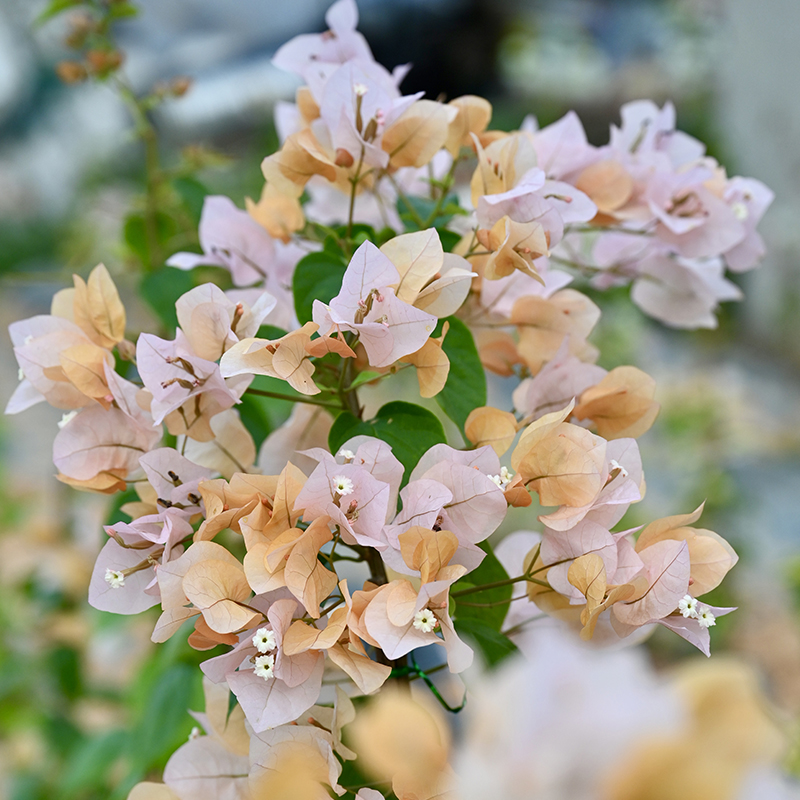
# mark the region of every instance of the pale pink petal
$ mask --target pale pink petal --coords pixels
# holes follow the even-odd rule
[[[182,800],[241,800],[248,792],[249,760],[247,756],[238,755],[225,748],[221,742],[214,738],[206,736],[190,739],[171,756],[164,769],[164,781],[178,796]]]
[[[690,559],[687,541],[663,540],[643,549],[639,554],[644,564],[645,573],[650,586],[642,598],[632,603],[617,603],[612,608],[612,614],[617,620],[625,625],[638,626],[663,618],[676,609],[678,602],[688,591],[690,570]]]

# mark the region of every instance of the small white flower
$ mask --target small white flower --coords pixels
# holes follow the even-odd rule
[[[253,645],[257,648],[258,652],[263,654],[271,651],[275,649],[277,645],[276,638],[274,632],[265,628],[260,628],[257,631],[252,640]]]
[[[195,725],[191,730],[187,740],[191,741],[200,737],[201,733],[200,729]]]
[[[439,625],[438,620],[430,609],[426,608],[415,614],[413,624],[414,628],[424,633],[430,633]]]
[[[353,451],[346,449],[342,449],[337,453],[337,457],[342,457],[345,461],[345,463],[352,463],[355,458],[355,454]]]
[[[619,470],[619,474],[623,477],[628,477],[629,473],[627,470],[614,459],[611,459],[610,464],[611,470]]]
[[[698,600],[687,594],[678,602],[678,609],[684,618],[697,618],[698,614],[697,610],[698,604]]]
[[[365,84],[361,83],[356,83],[353,85],[353,89],[356,96],[362,97],[368,92],[368,88]]]
[[[28,334],[24,339],[22,344],[26,346],[30,344],[34,339],[33,335]]]
[[[703,605],[698,608],[697,617],[699,623],[701,627],[708,628],[716,624],[716,620],[715,616],[707,606]]]
[[[333,477],[333,483],[335,491],[341,496],[345,496],[353,493],[353,481],[343,475],[339,475]]]
[[[499,488],[504,489],[510,484],[513,479],[514,475],[507,467],[502,466],[499,475],[488,475],[489,479],[499,487]]]
[[[273,676],[273,669],[275,661],[275,657],[271,654],[257,656],[254,661],[255,668],[254,673],[265,680],[270,680]]]
[[[117,589],[123,587],[125,584],[125,577],[124,572],[107,568],[105,574],[104,579],[112,589]]]
[[[59,422],[57,423],[59,428],[60,429],[64,428],[78,413],[77,409],[72,411],[64,414]]]
[[[25,378],[24,372],[22,368],[20,366],[18,369],[18,380],[21,381]]]

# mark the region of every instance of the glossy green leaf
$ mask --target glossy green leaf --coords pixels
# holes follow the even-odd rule
[[[486,405],[487,399],[486,376],[472,335],[468,327],[456,317],[447,318],[450,326],[443,344],[443,349],[450,361],[450,369],[445,387],[435,397],[437,403],[451,420],[457,424],[463,433],[466,420],[472,409]]]
[[[349,386],[354,388],[370,382],[381,376],[381,373],[370,371],[366,371],[359,373]]]
[[[490,666],[495,666],[505,659],[518,651],[517,647],[509,638],[488,625],[478,620],[470,618],[455,621],[456,629],[460,636],[464,637],[471,645],[475,646]]]
[[[405,467],[405,482],[422,455],[435,444],[446,442],[444,431],[440,422],[434,414],[419,406],[401,401],[395,401],[382,406],[372,420],[362,421],[347,411],[337,417],[329,434],[329,444],[331,452],[338,452],[344,442],[356,435],[368,435],[381,439],[390,445],[395,456]]]
[[[501,630],[502,625],[509,608],[509,603],[514,586],[510,584],[502,587],[473,592],[461,598],[454,598],[456,603],[456,619],[461,620],[470,619],[478,621],[497,631]],[[457,582],[450,591],[453,596],[462,589],[505,581],[510,577],[494,554],[488,540],[478,544],[487,555],[477,568],[467,575],[465,580]]]
[[[293,279],[293,290],[296,315],[302,325],[311,320],[314,299],[327,303],[339,293],[346,266],[345,261],[329,251],[309,253],[298,262]]]

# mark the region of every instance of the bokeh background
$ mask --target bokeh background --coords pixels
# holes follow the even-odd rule
[[[644,97],[676,103],[679,127],[702,139],[730,173],[758,177],[775,191],[776,199],[761,226],[769,254],[756,272],[736,277],[747,299],[724,308],[716,331],[678,332],[664,329],[638,312],[622,291],[597,297],[605,312],[596,338],[605,368],[632,363],[655,375],[664,411],[641,443],[648,482],[648,497],[634,510],[635,522],[690,510],[706,499],[704,524],[729,538],[743,558],[714,599],[718,605],[740,605],[740,612],[720,620],[712,638],[716,652],[731,651],[754,666],[781,724],[794,739],[800,712],[800,230],[800,47],[800,4],[789,0],[360,0],[361,30],[384,65],[414,63],[403,91],[425,90],[430,97],[483,94],[495,105],[493,127],[514,128],[531,112],[545,126],[573,107],[594,144],[603,144],[623,102]],[[106,498],[74,493],[54,479],[50,450],[60,413],[42,404],[0,424],[0,800],[124,798],[131,783],[157,771],[194,725],[184,709],[202,707],[197,655],[177,640],[157,649],[149,643],[152,617],[114,618],[88,608],[85,589],[110,510]],[[45,3],[37,0],[0,0],[0,322],[48,312],[52,294],[103,260],[119,283],[135,331],[153,327],[152,311],[134,301],[137,281],[129,218],[140,210],[144,178],[142,152],[127,109],[109,85],[93,82],[66,85],[56,76],[56,64],[69,56],[70,12],[38,25]],[[159,107],[153,115],[164,165],[198,165],[184,186],[186,207],[198,215],[203,191],[228,194],[238,205],[261,190],[260,160],[277,146],[271,107],[294,94],[295,79],[270,65],[275,48],[297,33],[323,30],[328,0],[138,0],[138,13],[115,26],[126,77],[137,93],[185,74],[193,80],[188,93]],[[657,634],[646,644],[659,668],[699,656],[675,636]],[[7,336],[0,339],[2,405],[16,387],[16,366]]]

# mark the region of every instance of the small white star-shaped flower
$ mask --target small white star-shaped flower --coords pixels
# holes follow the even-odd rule
[[[255,668],[254,673],[265,680],[270,680],[273,676],[273,669],[275,661],[275,657],[270,654],[256,656],[254,662]]]
[[[697,611],[698,603],[697,599],[687,594],[678,602],[678,609],[684,618],[698,618],[698,613]]]
[[[716,625],[716,618],[715,616],[708,607],[703,605],[698,607],[697,614],[697,618],[701,627],[706,628]]]
[[[348,449],[341,449],[337,454],[337,456],[343,458],[346,463],[352,463],[355,458],[355,453]]]
[[[253,637],[252,642],[260,654],[267,653],[275,649],[277,645],[276,637],[273,631],[266,628],[260,628]]]
[[[353,493],[353,482],[348,477],[341,475],[333,477],[333,485],[336,492],[341,496],[345,496]]]
[[[123,572],[118,570],[114,570],[107,567],[104,578],[107,584],[113,589],[117,589],[123,587],[125,584],[125,576]]]
[[[418,630],[424,633],[430,633],[439,625],[438,620],[430,609],[426,608],[414,614],[413,627]]]

